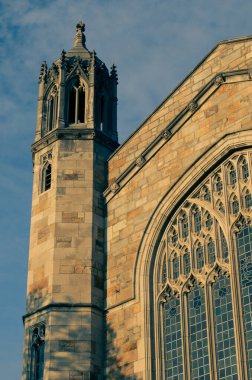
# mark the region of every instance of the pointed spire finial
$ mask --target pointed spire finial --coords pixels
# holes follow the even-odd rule
[[[74,46],[77,47],[81,46],[82,47],[86,48],[85,44],[86,40],[84,33],[85,29],[85,24],[81,21],[79,21],[76,26],[76,34],[74,40]]]

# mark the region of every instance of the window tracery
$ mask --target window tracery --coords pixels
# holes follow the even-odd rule
[[[242,378],[252,378],[252,227],[248,218],[252,208],[250,164],[252,157],[252,152],[242,152],[242,154],[235,154],[224,162],[199,185],[176,211],[164,234],[167,240],[163,256],[168,258],[169,274],[158,292],[161,297],[169,289],[169,294],[164,302],[158,304],[161,309],[163,332],[162,359],[160,379],[200,379],[205,380],[214,378],[232,380]],[[242,303],[233,305],[238,293]],[[238,340],[238,334],[244,337]],[[235,227],[239,221],[239,227]],[[246,356],[246,360],[240,359]]]
[[[79,78],[75,78],[72,82],[69,88],[68,95],[68,125],[75,124],[85,123],[85,111],[86,107],[85,106],[86,100],[85,87],[83,83],[81,82]]]

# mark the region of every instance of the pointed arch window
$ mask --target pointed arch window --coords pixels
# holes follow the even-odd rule
[[[244,317],[244,325],[246,345],[247,358],[249,370],[249,378],[252,378],[252,317],[252,304],[251,300],[252,296],[252,228],[245,224],[244,225],[237,234],[237,254],[239,262],[239,268],[241,288],[242,301],[242,305]]]
[[[208,231],[210,231],[213,223],[213,220],[210,214],[207,212],[205,216],[205,225]]]
[[[177,280],[179,276],[179,268],[180,270],[179,265],[180,267],[179,262],[179,256],[177,255],[175,255],[172,261],[173,273],[173,280],[176,281],[177,281]]]
[[[190,352],[191,374],[192,379],[204,379],[210,380],[210,374],[209,361],[208,350],[207,327],[207,322],[205,302],[204,291],[199,285],[196,285],[190,292],[188,295],[188,313],[189,335]]]
[[[188,218],[186,214],[187,213],[183,213],[180,220],[181,230],[182,239],[186,240],[188,236],[189,231],[188,230]]]
[[[249,170],[247,161],[245,157],[242,157],[241,161],[240,162],[241,173],[243,181],[246,182],[248,180],[249,176]]]
[[[47,162],[43,167],[42,172],[42,181],[41,192],[43,192],[49,190],[51,188],[52,170],[51,163]]]
[[[203,247],[200,242],[196,246],[195,250],[196,260],[197,268],[199,271],[200,272],[202,271],[204,264],[204,254]]]
[[[236,216],[237,216],[237,215],[239,211],[239,204],[238,200],[236,196],[233,196],[231,199],[231,210],[233,215]]]
[[[209,264],[213,265],[215,261],[215,245],[212,239],[213,238],[210,238],[207,244],[207,246],[208,260]]]
[[[184,254],[183,257],[183,265],[184,275],[187,276],[189,275],[191,268],[190,260],[190,256],[188,250],[189,249],[186,249]]]
[[[72,84],[70,87],[68,94],[68,121],[69,125],[74,124],[78,124],[85,123],[85,104],[86,100],[85,93],[85,88],[83,84],[82,83],[81,84],[79,79],[76,79]]]
[[[218,379],[238,379],[236,355],[235,338],[234,328],[231,291],[230,279],[222,274],[213,285],[212,290],[215,326],[216,357],[218,372]]]
[[[47,97],[47,99],[44,106],[44,111],[46,115],[45,122],[43,122],[42,136],[47,133],[51,131],[56,127],[58,116],[58,91],[56,86],[54,86]]]
[[[165,379],[167,380],[182,379],[183,371],[182,344],[181,321],[180,304],[179,299],[174,296],[170,296],[167,300],[163,307],[163,323],[165,327],[164,344],[165,370]]]
[[[44,376],[44,362],[45,340],[45,325],[43,324],[34,328],[32,334],[31,355],[31,361],[30,380],[43,380]]]
[[[160,237],[160,241],[166,240],[166,249],[165,254],[169,264],[169,291],[165,306],[154,315],[164,317],[159,322],[157,332],[157,352],[161,346],[162,350],[157,366],[158,378],[182,380],[184,378],[208,380],[216,377],[221,380],[228,379],[252,378],[252,229],[251,222],[252,204],[250,182],[245,185],[245,179],[251,178],[250,167],[242,168],[244,156],[244,149],[240,155],[236,152],[216,169],[219,170],[205,178],[201,186],[197,185],[178,208],[167,222],[167,226]],[[211,194],[211,204],[203,202],[206,183]],[[180,316],[176,315],[178,323],[177,327],[173,324],[168,333],[167,327],[179,309]],[[187,212],[189,228],[185,235],[183,231],[183,217]],[[183,344],[182,349],[172,332],[179,329]],[[160,284],[153,286],[157,296],[162,298],[167,289],[163,289],[160,296]],[[170,301],[175,293],[180,309],[172,307]],[[181,370],[176,367],[178,362],[181,362]],[[173,245],[171,236],[176,237]],[[252,154],[251,149],[246,157]],[[215,179],[223,177],[223,181]],[[216,187],[218,183],[222,183],[220,187]],[[163,344],[158,346],[163,338]],[[157,256],[160,264],[160,256]],[[162,313],[166,308],[166,314]]]
[[[215,191],[219,194],[221,194],[223,189],[223,184],[221,178],[219,174],[217,174],[214,179],[214,185]]]
[[[245,207],[246,209],[250,209],[252,206],[252,201],[251,192],[250,194],[249,190],[246,190],[244,197],[244,201]]]
[[[232,186],[234,186],[235,185],[237,181],[237,177],[235,169],[233,165],[233,164],[230,163],[228,166],[228,183]]]
[[[193,212],[194,226],[194,230],[196,234],[200,233],[201,229],[201,213],[199,209],[197,208],[195,208]]]

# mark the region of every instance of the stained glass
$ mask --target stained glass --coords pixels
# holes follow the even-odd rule
[[[213,222],[213,221],[211,216],[208,212],[205,219],[205,224],[207,229],[210,230],[212,226]]]
[[[197,248],[196,249],[196,253],[197,269],[201,272],[204,265],[204,255],[203,248],[201,244],[198,244]]]
[[[239,210],[239,204],[238,200],[236,196],[235,195],[232,201],[232,211],[233,215],[237,216],[236,215],[238,214]]]
[[[196,209],[194,215],[194,229],[196,233],[199,233],[201,230],[201,214],[199,210],[200,209]]]
[[[190,272],[191,267],[190,266],[190,257],[187,249],[185,253],[183,256],[184,271],[184,275],[186,275],[187,276]]]
[[[179,257],[177,256],[175,256],[173,260],[173,279],[176,280],[178,279],[179,275]]]
[[[208,255],[208,261],[211,265],[212,264],[215,262],[215,247],[214,243],[211,238],[207,245]]]
[[[237,235],[237,245],[239,265],[239,269],[241,280],[242,305],[243,311],[244,325],[246,344],[246,348],[249,373],[249,378],[252,379],[252,227],[247,226],[245,225],[241,231]]]
[[[245,206],[246,208],[250,208],[252,205],[252,198],[250,193],[248,192],[246,192],[245,199]]]
[[[223,182],[222,184],[221,178],[218,174],[215,178],[215,186],[216,190],[219,194],[222,192],[223,186]]]
[[[182,237],[184,239],[186,239],[188,236],[188,219],[186,214],[184,214],[181,221]]]
[[[166,262],[166,258],[165,256],[163,263],[162,279],[162,283],[165,284],[167,280],[167,271]]]
[[[244,181],[248,181],[247,180],[249,176],[249,171],[247,162],[245,158],[243,158],[241,163],[242,173],[242,177]]]
[[[165,380],[183,380],[183,369],[182,346],[181,321],[180,318],[180,307],[179,300],[173,296],[164,305],[163,313],[164,333],[164,343],[165,347],[164,351],[165,361]]]
[[[191,375],[191,379],[198,380],[210,380],[210,375],[209,362],[208,351],[207,328],[207,323],[205,305],[204,295],[204,291],[201,287],[197,286],[188,294],[188,317],[189,337],[190,353]]]
[[[222,275],[213,285],[213,303],[214,309],[215,329],[216,351],[216,357],[218,372],[218,378],[220,379],[231,380],[238,379],[235,341],[233,317],[232,304],[230,281],[226,276]]]
[[[222,256],[225,261],[227,260],[229,252],[228,254],[228,248],[226,240],[223,232],[221,231],[223,230],[220,230],[221,244],[222,252]]]
[[[236,173],[236,172],[233,165],[230,165],[228,169],[229,169],[229,184],[233,186],[234,185],[235,185],[237,180]]]

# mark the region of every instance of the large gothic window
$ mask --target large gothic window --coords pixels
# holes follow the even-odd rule
[[[252,228],[250,215],[252,211],[251,190],[251,174],[252,152],[244,152],[235,154],[220,165],[191,192],[170,219],[161,241],[164,246],[158,263],[163,262],[161,273],[161,278],[155,286],[157,299],[157,315],[160,319],[158,323],[159,328],[158,339],[164,340],[157,346],[158,356],[158,379],[163,380],[217,380],[221,379],[225,380],[252,379]]]

